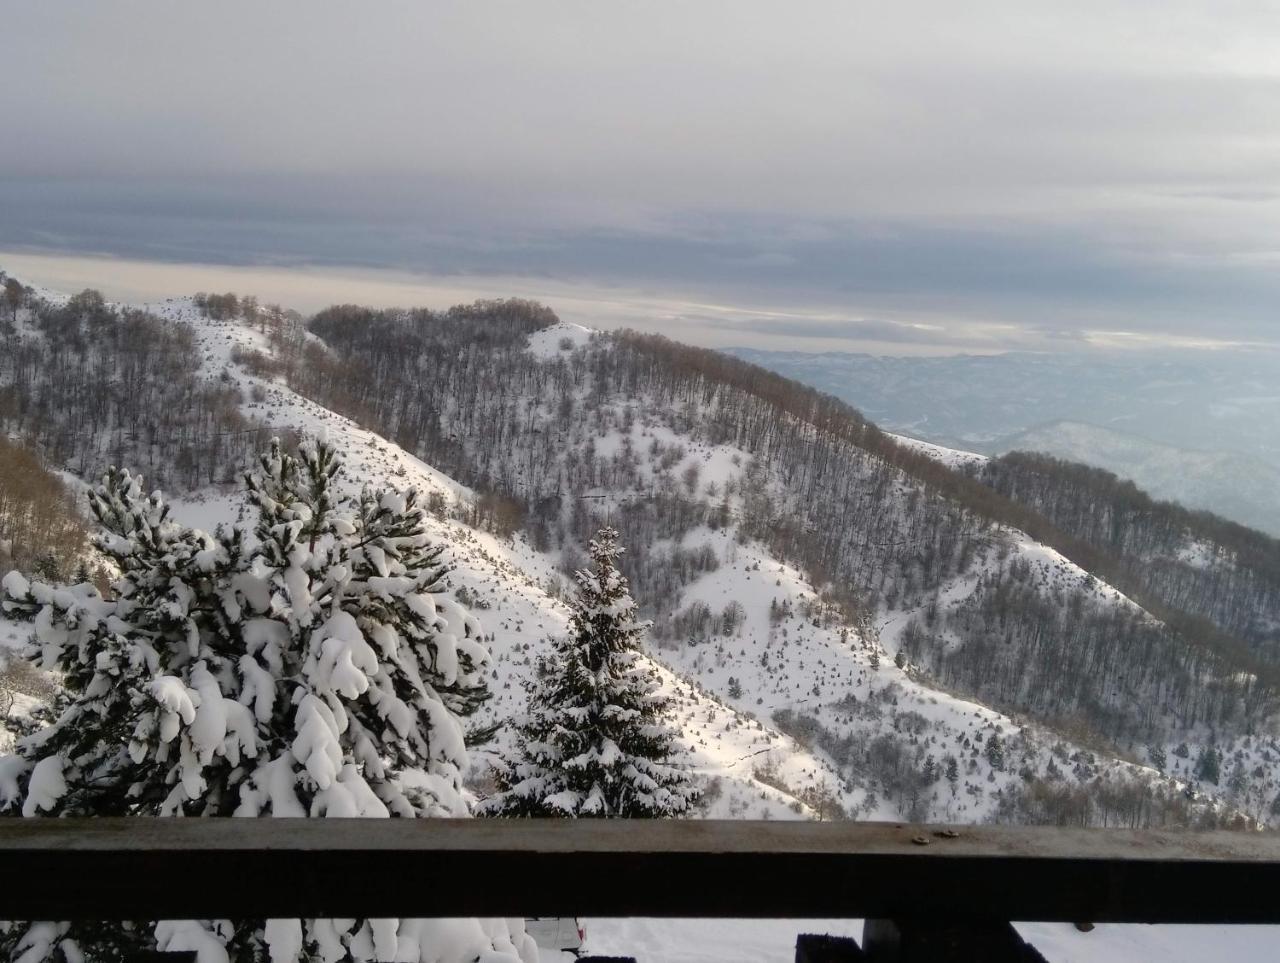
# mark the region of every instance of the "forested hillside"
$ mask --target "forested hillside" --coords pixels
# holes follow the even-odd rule
[[[736,359],[651,336],[623,332],[561,347],[546,311],[520,301],[441,313],[335,308],[317,315],[310,327],[334,352],[327,360],[319,348],[286,372],[297,390],[369,424],[487,495],[486,519],[497,526],[523,525],[538,546],[565,549],[572,567],[574,546],[607,515],[632,544],[646,546],[627,571],[665,636],[681,643],[701,636],[726,613],[682,604],[680,589],[716,563],[689,534],[728,525],[767,544],[775,556],[799,564],[841,612],[866,627],[886,613],[902,613],[886,641],[947,685],[1046,720],[1126,742],[1156,740],[1164,732],[1208,725],[1231,732],[1257,728],[1273,709],[1273,679],[1236,639],[1155,596],[1146,611],[1099,587],[1086,571],[1120,572],[1129,562],[1030,507],[894,441],[842,402]],[[1028,536],[1063,553],[1056,561],[1025,549]],[[524,349],[531,332],[546,333],[538,351]],[[687,458],[693,445],[705,449],[701,460]]]
[[[55,301],[16,288],[10,311],[0,327],[0,431],[37,450],[48,464],[96,480],[110,464],[131,464],[146,472],[152,482],[166,488],[186,489],[235,479],[249,457],[267,441],[267,433],[241,414],[242,398],[230,382],[205,375],[191,330],[140,310],[111,305],[92,289]]]
[[[381,484],[389,477],[421,479],[432,523],[458,543],[466,574],[455,590],[461,604],[491,610],[496,668],[491,724],[520,708],[510,680],[533,660],[587,539],[605,521],[622,531],[624,569],[653,627],[649,652],[674,672],[684,751],[717,760],[705,794],[712,811],[740,814],[790,798],[795,811],[897,817],[1160,825],[1269,819],[1278,787],[1264,765],[1279,749],[1267,730],[1273,690],[1244,644],[1186,612],[1180,624],[1100,573],[1136,563],[1026,504],[881,431],[844,403],[733,358],[644,334],[595,332],[559,322],[548,308],[521,300],[483,302],[446,311],[331,308],[303,328],[296,315],[228,294],[174,300],[141,313],[101,303],[104,324],[152,323],[187,361],[174,380],[191,385],[190,406],[170,416],[199,424],[207,401],[226,406],[208,439],[241,438],[187,471],[183,449],[148,444],[146,432],[106,429],[114,444],[81,443],[89,461],[121,459],[180,493],[179,510],[209,526],[233,521],[221,481],[247,463],[252,438],[325,430],[345,437],[359,484]],[[28,296],[15,317],[18,336],[40,351],[62,342],[44,320],[67,310],[85,333],[95,299]],[[1219,788],[1229,805],[1183,797],[1187,783]],[[1118,760],[1116,744],[1155,764],[1168,779]],[[1017,717],[964,701],[971,696]]]
[[[0,570],[18,567],[33,571],[39,569],[48,577],[69,576],[87,544],[86,528],[72,492],[64,482],[45,467],[35,453],[0,435]]]
[[[1245,643],[1267,663],[1280,663],[1280,540],[1206,512],[1191,511],[1175,503],[1157,501],[1131,483],[1107,471],[1034,453],[1015,452],[987,461],[977,476],[998,492],[1035,509],[1058,527],[1121,562],[1124,572],[1119,577],[1132,584],[1135,591],[1159,600],[1166,606],[1202,617]]]

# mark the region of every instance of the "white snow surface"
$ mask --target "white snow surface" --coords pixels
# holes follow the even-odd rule
[[[586,919],[585,951],[593,954],[634,956],[638,963],[775,963],[793,958],[796,936],[804,932],[861,938],[863,920],[722,920],[630,918]],[[1146,925],[1099,924],[1089,933],[1079,932],[1073,925],[1056,923],[1018,923],[1016,929],[1052,963],[1136,963],[1153,960],[1187,963],[1269,961],[1280,957],[1280,928],[1268,926]],[[571,963],[571,954],[542,950],[542,963]]]
[[[886,432],[896,442],[942,463],[950,468],[957,469],[968,467],[979,467],[989,460],[988,456],[971,452],[950,448],[891,432]]]
[[[569,322],[559,322],[532,334],[528,340],[528,351],[537,357],[548,360],[568,355],[574,349],[588,342],[595,332],[593,329]]]

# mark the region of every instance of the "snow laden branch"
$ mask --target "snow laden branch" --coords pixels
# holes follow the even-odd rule
[[[637,620],[637,606],[616,563],[622,552],[615,529],[605,528],[588,545],[593,567],[576,572],[577,588],[569,634],[556,642],[552,656],[540,663],[538,674],[529,687],[529,712],[519,725],[519,756],[496,774],[500,791],[481,805],[485,814],[515,816],[639,817],[678,816],[689,812],[698,795],[688,772],[668,762],[673,753],[673,733],[661,720],[669,702],[659,694],[656,676],[636,652],[649,623]]]
[[[12,573],[3,580],[3,611],[34,623],[29,657],[65,680],[61,712],[53,724],[19,741],[12,755],[0,759],[0,810],[22,816],[160,815],[164,816],[423,817],[468,815],[462,776],[468,761],[463,722],[488,696],[484,673],[489,660],[477,620],[444,593],[442,546],[430,544],[416,490],[342,493],[339,456],[326,441],[313,441],[294,455],[275,442],[246,481],[246,496],[258,519],[250,532],[239,528],[209,534],[176,524],[159,494],[144,494],[140,478],[111,469],[90,500],[100,529],[95,542],[121,573],[106,598],[90,585],[50,586]],[[20,960],[112,959],[135,949],[196,950],[202,963],[228,961],[531,961],[537,952],[518,925],[506,921],[354,920],[192,921],[154,925],[7,924],[0,933],[0,952]]]

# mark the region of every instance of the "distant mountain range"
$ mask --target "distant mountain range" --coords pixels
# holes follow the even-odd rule
[[[1000,441],[993,448],[995,454],[1018,450],[1044,452],[1060,458],[1102,467],[1132,481],[1154,496],[1193,508],[1210,510],[1219,515],[1274,535],[1280,535],[1280,470],[1261,459],[1231,452],[1190,450],[1161,444],[1132,434],[1080,422],[1058,421],[1031,429]]]
[[[944,445],[989,454],[1028,449],[1101,467],[1132,480],[1155,496],[1214,513],[1273,534],[1280,532],[1280,359],[1269,352],[1182,352],[1140,356],[1127,352],[1078,352],[1049,355],[1021,353],[937,358],[885,358],[859,354],[782,352],[732,348],[731,353],[845,399],[885,428]]]

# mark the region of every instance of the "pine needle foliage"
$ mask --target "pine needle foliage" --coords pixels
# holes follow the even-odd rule
[[[306,441],[296,456],[275,442],[246,481],[246,500],[258,517],[253,527],[206,533],[175,522],[159,493],[145,495],[139,478],[113,468],[89,501],[100,528],[94,542],[120,572],[106,597],[90,584],[55,586],[11,573],[3,579],[2,611],[35,623],[30,658],[64,680],[63,711],[52,724],[19,740],[12,754],[0,757],[0,814],[29,816],[167,816],[420,817],[469,815],[469,799],[461,781],[468,764],[464,720],[489,696],[485,675],[490,660],[477,621],[445,591],[442,546],[429,539],[417,491],[344,491],[338,452],[325,440]],[[508,932],[505,920],[309,920],[0,924],[0,955],[27,963],[124,959],[141,950],[199,951],[201,960],[288,963],[384,960],[528,960],[533,952],[521,931]]]
[[[577,572],[569,634],[556,641],[552,655],[540,663],[537,676],[529,686],[529,712],[519,725],[518,758],[497,772],[499,792],[482,804],[484,814],[512,816],[626,817],[669,817],[687,814],[699,793],[688,771],[671,763],[674,733],[662,720],[670,701],[661,695],[655,672],[643,662],[638,650],[649,623],[637,619],[637,606],[616,563],[623,551],[616,530],[604,527],[589,544],[591,566]]]

